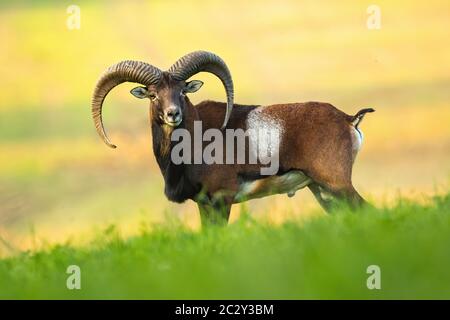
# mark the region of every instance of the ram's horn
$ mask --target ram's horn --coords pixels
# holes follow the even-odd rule
[[[186,80],[195,74],[203,71],[211,73],[217,76],[222,82],[225,88],[227,97],[227,107],[225,117],[222,128],[225,128],[230,117],[233,107],[234,91],[232,78],[229,70],[226,64],[220,57],[213,53],[204,51],[195,51],[184,56],[178,60],[170,67],[168,71],[174,79],[181,81]]]
[[[117,148],[107,137],[102,120],[102,108],[103,102],[107,94],[116,86],[124,82],[135,82],[147,86],[158,83],[160,81],[162,72],[157,68],[144,62],[126,60],[118,63],[108,68],[98,81],[93,94],[91,106],[92,114],[96,129],[99,135],[108,146],[112,148]]]

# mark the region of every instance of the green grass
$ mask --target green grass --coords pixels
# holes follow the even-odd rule
[[[165,226],[150,230],[144,226],[140,236],[124,239],[111,227],[89,245],[79,248],[68,245],[59,245],[40,252],[20,254],[0,261],[0,298],[83,298],[217,299],[236,298],[275,299],[358,298],[450,298],[450,195],[433,198],[427,206],[401,201],[391,209],[370,209],[354,213],[343,210],[331,216],[315,218],[303,223],[291,221],[278,226],[254,221],[249,214],[226,228],[210,228],[199,232],[191,231],[175,225]],[[67,290],[66,285],[66,267],[74,264],[81,268],[81,290]],[[366,270],[369,265],[378,265],[381,269],[381,290],[368,290],[366,286],[367,275]]]

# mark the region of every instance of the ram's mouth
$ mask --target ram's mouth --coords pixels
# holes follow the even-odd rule
[[[182,121],[182,120],[181,116],[177,121],[165,121],[166,124],[171,127],[176,127],[180,125]]]

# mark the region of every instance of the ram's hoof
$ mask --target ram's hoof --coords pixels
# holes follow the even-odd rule
[[[295,191],[292,191],[287,193],[288,197],[293,197],[295,195]]]

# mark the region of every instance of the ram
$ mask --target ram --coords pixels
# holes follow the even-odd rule
[[[223,60],[215,54],[204,51],[196,51],[182,57],[167,70],[163,71],[147,63],[135,61],[122,61],[108,68],[98,81],[92,97],[92,113],[97,132],[108,146],[115,148],[106,135],[102,120],[102,107],[105,97],[111,89],[123,82],[134,82],[142,85],[130,91],[136,98],[150,98],[150,120],[154,153],[165,182],[165,194],[169,200],[180,203],[190,199],[198,203],[202,225],[211,223],[226,224],[232,204],[273,194],[283,194],[294,195],[297,190],[308,187],[325,211],[332,211],[336,202],[344,201],[354,208],[366,203],[352,185],[352,168],[355,157],[362,144],[362,134],[358,127],[365,114],[374,110],[370,108],[364,109],[351,116],[326,103],[315,102],[280,104],[263,106],[255,105],[233,105],[234,92],[231,74]],[[275,146],[279,164],[275,173],[269,176],[261,174],[262,163],[237,162],[233,164],[218,163],[173,163],[171,153],[176,144],[171,135],[178,129],[183,129],[194,136],[194,128],[197,121],[201,122],[203,131],[214,128],[222,132],[232,130],[256,130],[262,128],[276,129],[279,135],[276,145],[269,146],[274,153]],[[208,72],[217,76],[225,87],[227,102],[204,101],[194,106],[186,95],[197,91],[203,83],[197,80],[187,81],[198,72]],[[245,144],[245,151],[249,151],[250,145]]]

